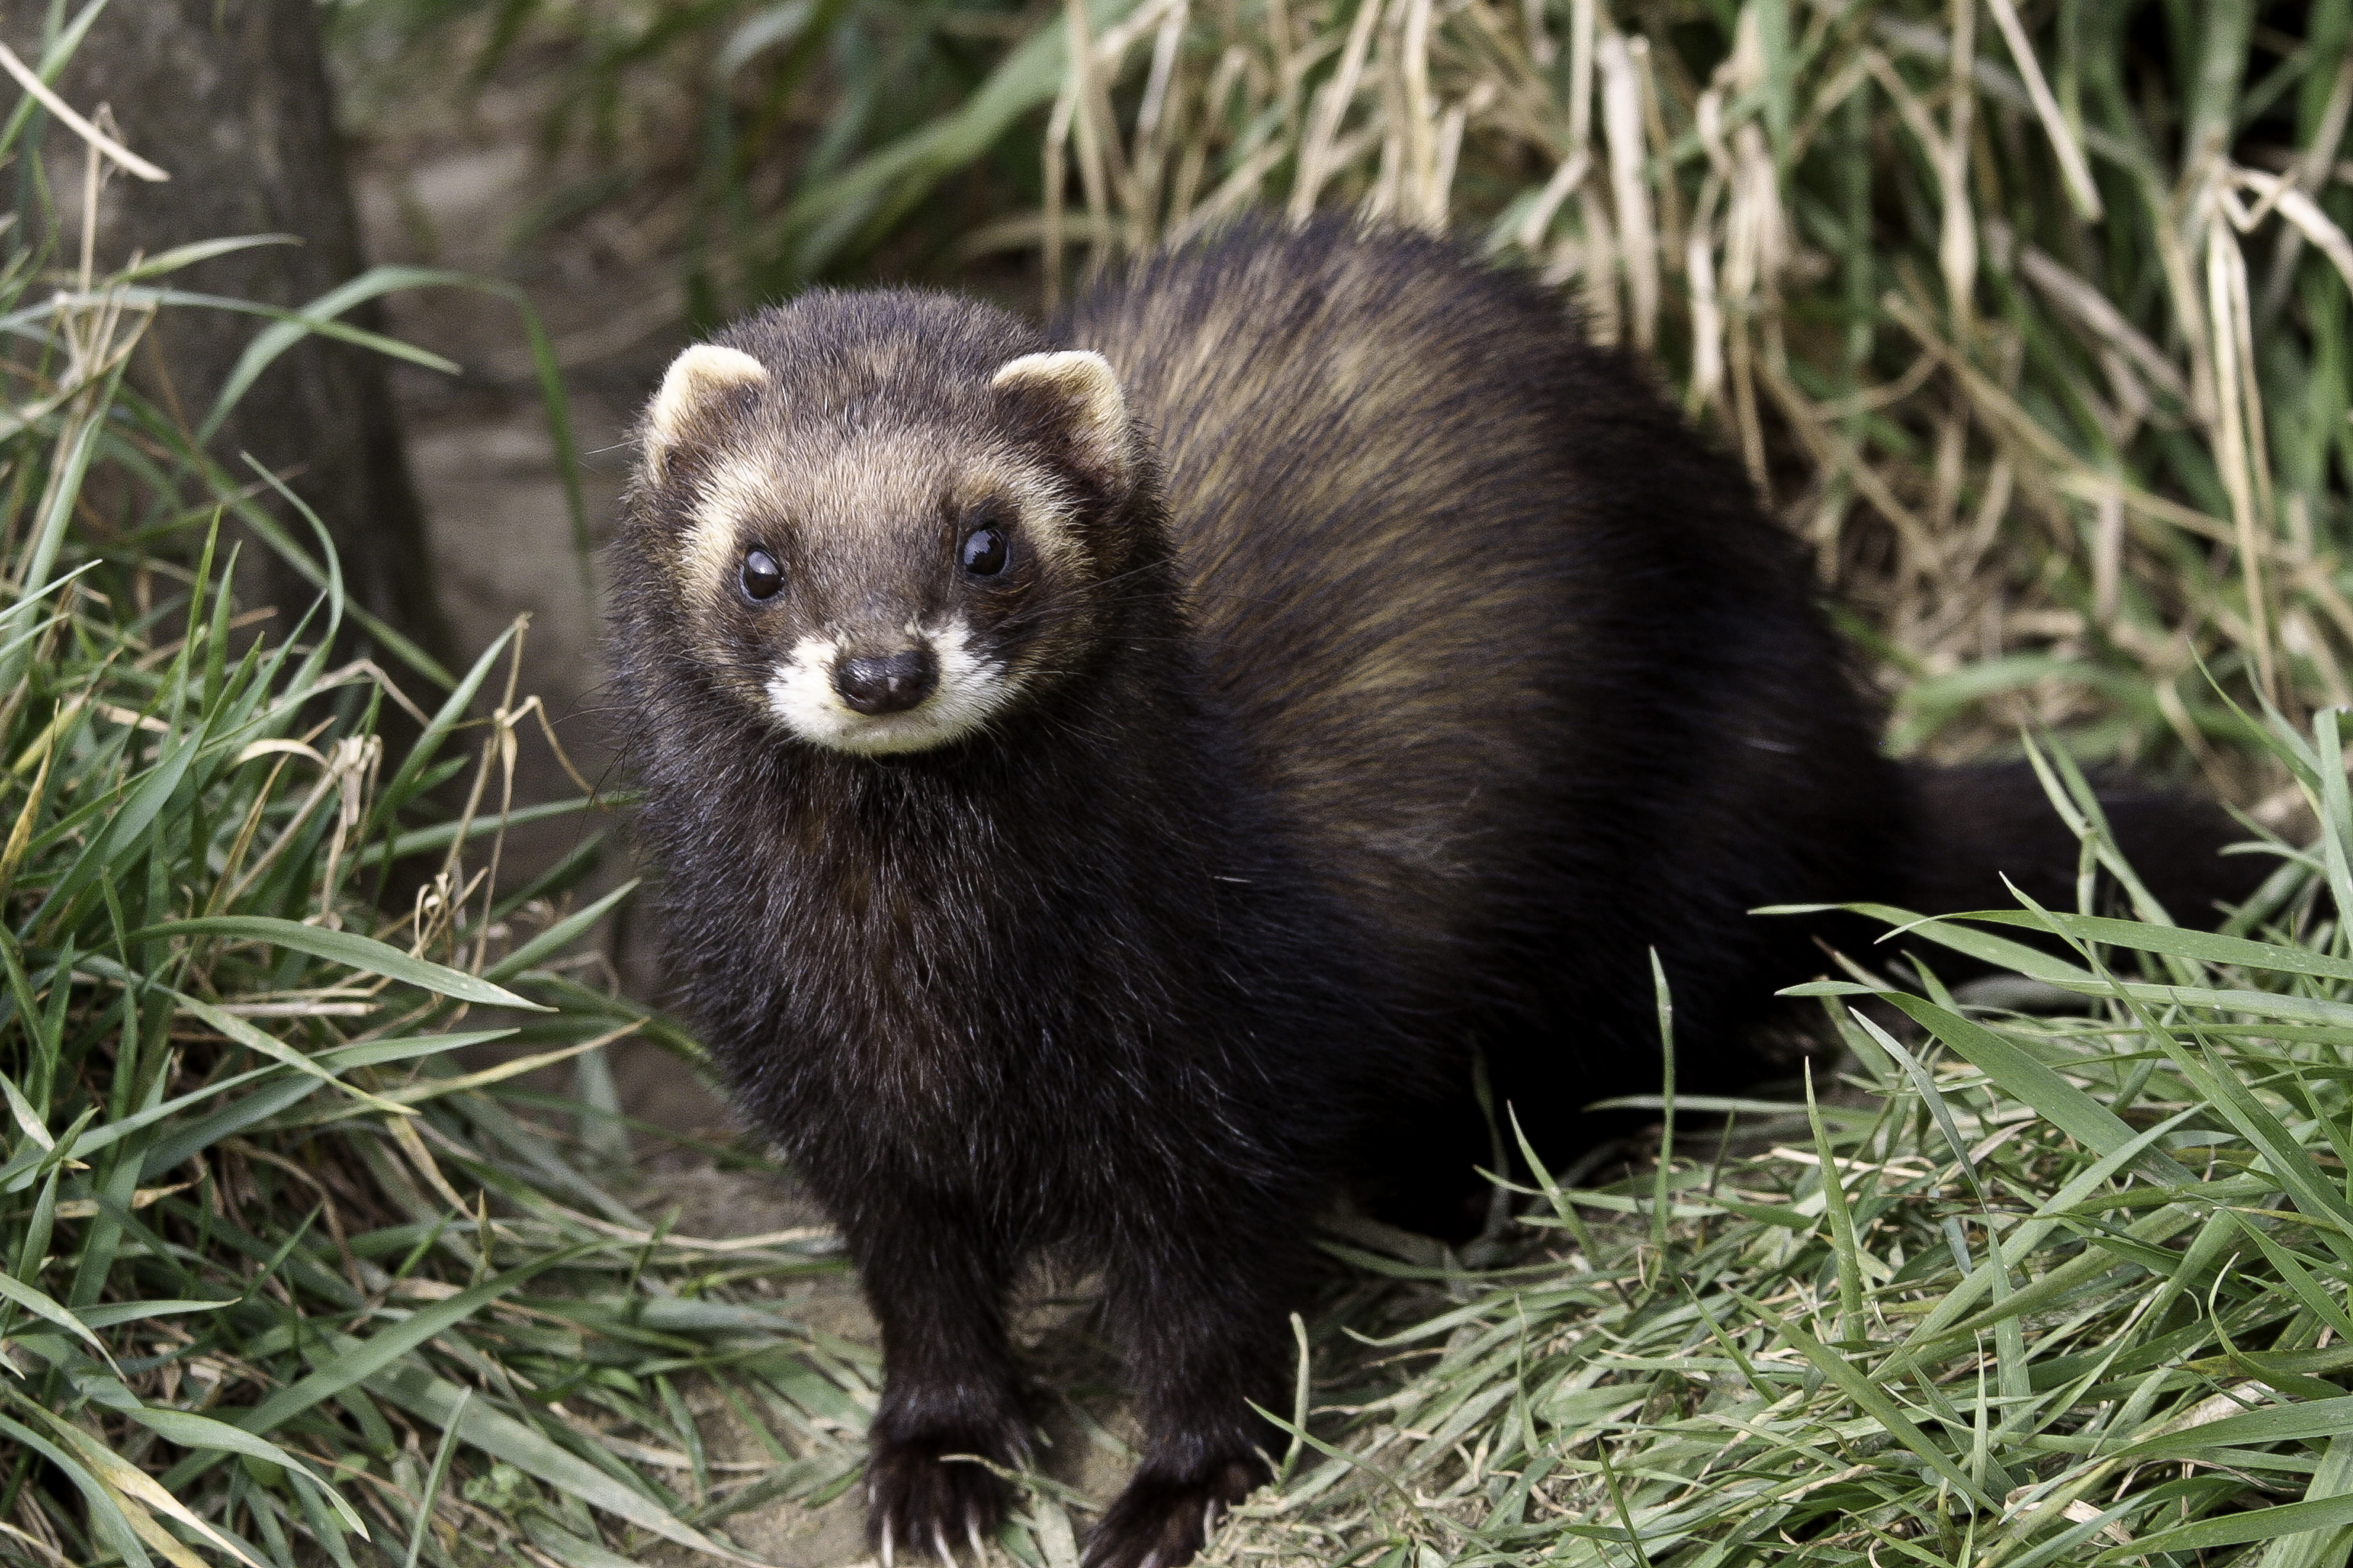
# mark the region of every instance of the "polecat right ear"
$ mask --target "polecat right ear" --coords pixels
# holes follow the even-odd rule
[[[650,473],[659,478],[671,451],[683,439],[691,422],[724,393],[737,387],[766,384],[768,370],[749,353],[715,344],[701,343],[689,347],[672,363],[649,408],[644,426],[644,458]]]
[[[1133,484],[1135,458],[1134,438],[1117,378],[1104,357],[1092,351],[1065,351],[1026,354],[1007,362],[992,377],[992,386],[1015,397],[1063,449],[1061,455],[1089,481],[1110,495],[1124,495]]]

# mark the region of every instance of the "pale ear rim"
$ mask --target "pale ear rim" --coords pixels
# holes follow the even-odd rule
[[[1007,362],[992,375],[991,387],[1002,391],[1033,392],[1060,401],[1066,411],[1067,431],[1083,459],[1123,486],[1132,478],[1133,456],[1124,395],[1113,369],[1103,354],[1091,350],[1061,350],[1024,353]]]
[[[672,362],[647,411],[644,441],[649,459],[659,468],[663,455],[681,439],[687,423],[714,398],[733,388],[768,384],[768,368],[751,354],[722,344],[704,342],[689,346]]]
[[[1115,374],[1102,353],[1090,350],[1061,350],[1024,353],[1003,363],[992,376],[991,386],[999,389],[1034,385],[1082,400],[1094,417],[1124,415],[1124,399]]]

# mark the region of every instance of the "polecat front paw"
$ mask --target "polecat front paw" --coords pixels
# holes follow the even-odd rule
[[[868,1533],[884,1568],[892,1568],[898,1553],[926,1554],[950,1564],[968,1546],[975,1567],[987,1560],[981,1545],[1002,1518],[1007,1498],[1006,1485],[986,1465],[948,1456],[980,1455],[1000,1463],[1013,1462],[1019,1444],[1000,1433],[929,1431],[900,1436],[873,1436],[867,1471]]]
[[[1136,1472],[1089,1536],[1082,1568],[1176,1568],[1195,1557],[1219,1517],[1269,1478],[1265,1464],[1255,1455],[1218,1459],[1181,1469],[1164,1468],[1149,1460]]]

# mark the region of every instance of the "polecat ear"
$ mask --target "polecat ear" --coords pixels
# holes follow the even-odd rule
[[[1134,438],[1118,380],[1103,355],[1091,351],[1064,351],[1021,355],[1005,363],[992,377],[992,386],[1018,399],[1063,448],[1062,455],[1089,480],[1113,495],[1124,494],[1132,485],[1135,458]]]
[[[644,452],[648,466],[658,477],[670,453],[684,437],[688,426],[721,395],[738,386],[764,384],[769,380],[767,369],[749,353],[715,344],[701,342],[687,349],[673,361],[649,408],[644,428]]]

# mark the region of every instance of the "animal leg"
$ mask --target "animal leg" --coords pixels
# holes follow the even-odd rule
[[[1113,1311],[1123,1334],[1148,1438],[1142,1463],[1089,1537],[1083,1568],[1176,1568],[1196,1555],[1219,1515],[1271,1477],[1265,1455],[1280,1451],[1283,1435],[1250,1407],[1282,1408],[1289,1348],[1288,1312],[1298,1303],[1303,1243],[1285,1225],[1279,1235],[1257,1234],[1229,1213],[1166,1220],[1126,1250],[1111,1280]]]
[[[1002,1517],[1006,1488],[985,1466],[955,1456],[975,1456],[1000,1465],[1017,1465],[1027,1448],[1028,1430],[1006,1332],[1003,1303],[1013,1260],[977,1216],[946,1205],[922,1205],[866,1218],[850,1237],[866,1294],[881,1327],[886,1385],[871,1433],[867,1486],[870,1538],[887,1565],[902,1552],[945,1557],[948,1549],[987,1535]]]

